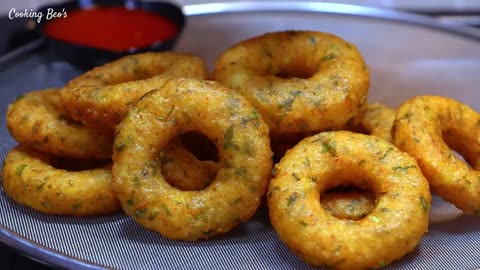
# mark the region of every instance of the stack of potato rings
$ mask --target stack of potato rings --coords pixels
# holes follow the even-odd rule
[[[447,97],[425,96],[410,98],[396,110],[379,103],[366,104],[370,78],[367,65],[354,45],[332,34],[312,31],[283,31],[263,35],[239,42],[218,56],[210,81],[204,62],[194,55],[168,52],[131,55],[93,69],[68,82],[63,88],[31,91],[8,106],[7,127],[19,144],[7,154],[2,170],[2,182],[5,193],[19,203],[48,214],[81,216],[107,214],[121,210],[141,225],[170,239],[194,241],[226,233],[255,214],[265,194],[271,223],[280,238],[295,254],[311,265],[339,269],[360,269],[386,266],[415,249],[428,229],[432,190],[467,214],[480,214],[480,115],[468,106]],[[462,155],[468,164],[458,159],[451,149]]]

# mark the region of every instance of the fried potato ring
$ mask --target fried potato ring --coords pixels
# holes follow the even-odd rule
[[[19,142],[30,147],[42,152],[60,156],[67,156],[79,158],[110,158],[112,153],[113,138],[113,134],[107,134],[87,128],[81,123],[73,120],[67,116],[60,100],[59,89],[46,89],[27,93],[8,106],[6,123],[11,135]]]
[[[429,181],[432,190],[449,202],[453,204],[467,214],[475,214],[480,215],[480,171],[480,114],[468,106],[450,98],[438,96],[420,96],[405,101],[399,109],[396,118],[393,135],[395,144],[401,149],[416,158],[422,171]],[[449,146],[461,154],[471,167],[453,154]]]
[[[332,34],[310,31],[288,31],[271,33],[240,42],[226,51],[217,59],[213,79],[238,91],[248,99],[259,111],[269,126],[272,133],[279,134],[293,132],[317,131],[344,125],[358,114],[364,105],[369,86],[369,71],[361,55],[355,46]]]
[[[167,145],[160,155],[161,161],[161,167],[162,173],[166,181],[173,186],[181,190],[201,190],[207,187],[214,179],[219,168],[219,164],[216,162],[208,160],[203,161],[198,159],[187,149],[183,145],[179,138],[174,140],[167,144]]]
[[[364,218],[366,216],[372,211],[375,206],[375,199],[371,196],[369,192],[359,189],[348,188],[344,188],[339,190],[335,189],[334,190],[326,191],[321,197],[321,203],[324,208],[334,216],[341,219],[359,220]]]
[[[59,160],[52,156],[28,149],[24,146],[20,145],[11,150],[6,156],[2,170],[2,182],[5,193],[17,202],[47,214],[58,215],[84,216],[111,213],[120,210],[120,205],[111,188],[111,173],[110,166],[104,166],[100,168],[77,171],[69,171],[53,167],[61,163],[65,165],[65,161]],[[71,160],[66,162],[68,166],[78,166],[78,163],[89,162],[84,160]]]
[[[159,90],[148,93],[137,102],[118,126],[114,144],[113,186],[125,212],[146,228],[158,232],[167,238],[193,241],[199,239],[205,239],[228,231],[238,224],[251,218],[260,204],[262,196],[265,192],[272,166],[271,153],[269,145],[268,128],[257,111],[246,99],[215,82],[192,79],[176,79],[167,81]],[[200,191],[182,191],[168,184],[159,170],[157,155],[174,136],[194,130],[203,133],[217,146],[220,163],[220,168],[213,182],[206,188]]]
[[[385,266],[415,249],[428,227],[431,198],[428,183],[418,167],[416,161],[406,153],[402,152],[390,143],[376,137],[347,131],[321,133],[307,138],[288,151],[282,160],[276,166],[267,193],[270,220],[281,240],[296,254],[308,263],[317,266],[332,267],[336,269],[362,269]],[[340,185],[350,185],[369,190],[376,194],[376,206],[364,219],[356,221],[336,218],[320,205],[322,191]]]
[[[201,59],[192,55],[169,52],[151,52],[126,56],[120,59],[95,68],[70,81],[61,92],[62,100],[69,114],[73,119],[80,120],[88,126],[113,130],[115,125],[120,122],[130,105],[146,93],[161,86],[167,79],[181,77],[192,77],[202,79],[207,77],[207,70]]]
[[[303,139],[321,132],[329,131],[344,130],[353,130],[357,129],[362,128],[362,123],[366,109],[366,106],[364,106],[354,117],[350,118],[348,122],[343,125],[339,126],[335,126],[328,128],[324,130],[311,131],[307,132],[290,132],[277,134],[273,133],[270,133],[271,148],[274,154],[274,162],[277,162],[284,156],[285,152],[294,146]],[[363,133],[369,133],[365,129],[361,129],[365,132]]]
[[[389,107],[379,103],[372,103],[367,105],[367,107],[360,124],[357,128],[360,132],[378,137],[383,139],[389,142],[393,142],[392,136],[391,132],[395,121],[396,111]]]

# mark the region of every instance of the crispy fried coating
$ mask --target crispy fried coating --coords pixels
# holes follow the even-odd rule
[[[269,126],[272,133],[278,134],[296,132],[320,131],[345,125],[355,117],[364,107],[369,86],[369,71],[360,53],[355,46],[332,34],[312,31],[286,31],[269,33],[240,42],[226,51],[217,59],[213,78],[224,85],[234,89],[246,97],[259,111]]]
[[[362,118],[360,126],[358,128],[363,131],[367,134],[379,137],[389,142],[393,141],[391,132],[395,121],[396,111],[389,107],[380,103],[372,103],[368,104],[365,112]]]
[[[108,158],[112,156],[113,135],[103,132],[85,127],[82,123],[71,119],[67,116],[60,100],[59,89],[44,89],[46,90],[33,91],[22,96],[13,103],[9,105],[6,119],[7,125],[11,135],[20,143],[40,151],[54,155],[61,156],[67,156],[79,158]]]
[[[418,96],[405,101],[400,107],[397,114],[394,127],[394,143],[401,149],[416,158],[422,171],[429,181],[432,190],[446,200],[453,204],[467,214],[473,214],[480,215],[480,156],[480,114],[468,106],[451,98],[438,96]],[[464,162],[453,153],[449,146],[462,155],[468,164]]]
[[[269,131],[258,112],[246,99],[215,82],[191,79],[171,79],[158,90],[148,93],[133,106],[118,126],[114,144],[113,186],[126,214],[130,215],[140,224],[169,238],[190,241],[209,238],[229,231],[238,224],[251,218],[260,204],[262,196],[265,192],[272,166],[272,156],[269,139]],[[159,168],[158,154],[174,136],[190,131],[197,131],[207,136],[217,146],[220,162],[220,167],[214,181],[206,188],[199,191],[182,191],[167,183]]]
[[[147,92],[159,88],[168,78],[189,77],[202,79],[206,78],[208,73],[203,61],[196,56],[171,52],[150,52],[126,56],[120,59],[95,68],[71,80],[61,91],[61,98],[69,115],[74,119],[81,121],[88,126],[104,129],[114,130],[115,125],[119,123],[131,105]]]
[[[334,189],[326,192],[321,196],[321,203],[324,208],[334,216],[342,219],[359,220],[364,218],[372,211],[375,206],[375,198],[371,196],[370,192],[363,190],[350,188],[338,189]]]
[[[5,193],[11,198],[17,202],[47,214],[58,215],[81,216],[106,214],[121,210],[120,205],[111,187],[111,165],[103,165],[95,169],[86,169],[78,170],[86,164],[90,167],[91,160],[64,160],[32,150],[20,145],[11,150],[6,156],[2,170],[2,182]],[[57,168],[58,167],[67,167],[67,169]]]
[[[368,269],[384,266],[414,250],[428,228],[429,214],[431,199],[428,183],[418,167],[416,161],[406,153],[400,151],[394,145],[376,137],[347,131],[336,131],[320,133],[305,139],[288,151],[282,160],[275,166],[274,175],[270,182],[267,195],[270,220],[279,237],[292,251],[309,264],[340,269]],[[324,209],[320,203],[322,191],[342,185],[351,185],[372,191],[376,196],[376,207],[363,219],[356,221],[337,218]]]
[[[201,190],[205,188],[214,180],[219,168],[219,163],[209,160],[200,160],[187,149],[185,148],[180,139],[174,139],[173,141],[169,142],[165,148],[160,154],[162,174],[167,182],[173,186],[181,190]]]

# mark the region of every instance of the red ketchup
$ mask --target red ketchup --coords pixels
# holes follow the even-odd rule
[[[131,48],[139,48],[148,46],[155,42],[163,41],[173,37],[179,29],[173,22],[159,15],[142,10],[136,9],[131,10],[124,7],[94,7],[94,8],[69,11],[66,18],[57,18],[46,23],[44,30],[47,35],[52,38],[63,41],[100,49],[122,52],[126,51]]]

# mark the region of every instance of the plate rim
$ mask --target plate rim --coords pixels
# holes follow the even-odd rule
[[[434,29],[457,35],[477,41],[480,41],[480,32],[473,28],[453,26],[443,24],[429,17],[398,11],[381,8],[363,6],[357,5],[322,2],[292,1],[241,1],[237,2],[221,2],[185,5],[181,8],[187,17],[203,16],[207,15],[233,13],[260,12],[301,12],[323,14],[347,15],[351,16],[364,17],[410,24]],[[96,263],[71,256],[31,240],[0,224],[0,241],[22,254],[37,260],[50,266],[72,269],[113,269]],[[12,59],[25,54],[38,47],[39,41],[33,41],[38,43],[25,45],[17,50],[0,57],[0,64],[14,62]]]
[[[372,18],[416,25],[451,33],[475,40],[480,42],[480,30],[466,26],[450,25],[441,23],[433,18],[421,15],[383,8],[365,6],[348,4],[325,2],[293,1],[250,1],[228,2],[222,2],[195,4],[183,6],[183,11],[187,17],[194,16],[200,16],[216,14],[236,13],[257,12],[296,12],[317,13],[343,15]]]

